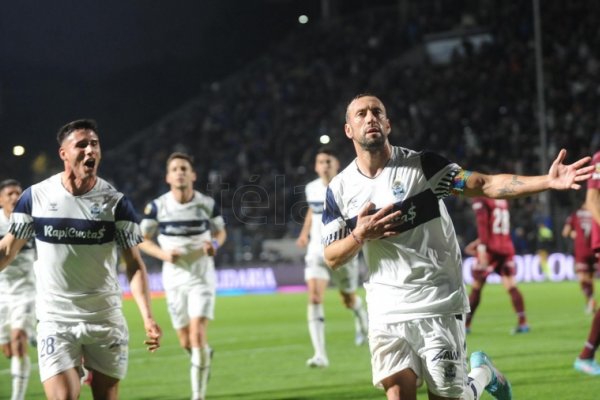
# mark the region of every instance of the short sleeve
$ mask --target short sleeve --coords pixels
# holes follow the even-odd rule
[[[347,236],[350,231],[342,214],[339,206],[337,203],[332,189],[328,186],[326,193],[326,197],[324,209],[322,217],[323,228],[322,231],[322,242],[325,247],[332,243]]]
[[[115,240],[118,246],[122,248],[129,248],[135,246],[143,241],[137,215],[131,202],[127,198],[123,196],[117,204],[115,212],[115,227],[116,231],[115,236]]]
[[[31,188],[27,188],[18,200],[10,217],[8,231],[18,239],[30,239],[35,236],[34,222],[32,215],[32,199]]]

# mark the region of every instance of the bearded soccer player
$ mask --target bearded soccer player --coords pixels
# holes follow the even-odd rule
[[[565,165],[566,150],[561,150],[546,175],[526,176],[511,174],[489,175],[466,169],[440,155],[430,152],[419,152],[391,144],[389,138],[392,126],[383,103],[378,97],[368,94],[360,94],[347,105],[344,129],[347,138],[352,141],[357,157],[328,186],[323,217],[323,236],[325,261],[330,268],[338,268],[363,249],[369,274],[365,287],[367,294],[372,375],[373,384],[383,389],[388,400],[416,400],[418,386],[426,381],[430,400],[465,399],[479,399],[484,388],[498,400],[509,400],[513,397],[510,384],[485,353],[478,351],[470,355],[471,372],[467,367],[464,316],[470,309],[462,276],[462,260],[451,218],[442,199],[450,195],[509,199],[550,190],[580,189],[580,183],[590,178],[592,167],[585,167],[589,157]]]

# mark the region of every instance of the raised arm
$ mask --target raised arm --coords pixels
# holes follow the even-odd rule
[[[153,352],[160,347],[160,338],[162,334],[160,327],[155,321],[153,317],[151,307],[150,292],[146,267],[141,257],[141,255],[137,246],[122,249],[122,254],[126,264],[126,271],[130,286],[131,292],[141,314],[143,320],[147,338],[145,342],[149,351]]]
[[[524,176],[505,174],[488,175],[477,172],[472,172],[471,176],[467,179],[464,190],[464,195],[469,197],[482,196],[493,198],[511,199],[534,194],[548,190],[565,190],[572,189],[577,190],[581,187],[580,183],[589,179],[595,166],[585,166],[591,159],[591,157],[585,157],[571,164],[563,164],[566,154],[566,150],[562,149],[552,164],[547,175],[533,176]]]

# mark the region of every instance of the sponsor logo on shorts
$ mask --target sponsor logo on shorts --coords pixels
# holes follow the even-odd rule
[[[437,355],[433,357],[432,361],[437,361],[446,360],[455,361],[459,360],[461,356],[461,352],[460,351],[450,350],[441,350]]]

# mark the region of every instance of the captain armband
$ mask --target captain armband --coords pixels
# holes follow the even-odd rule
[[[463,193],[468,179],[472,174],[472,171],[462,169],[453,177],[451,186],[450,191],[453,195],[459,195]]]

